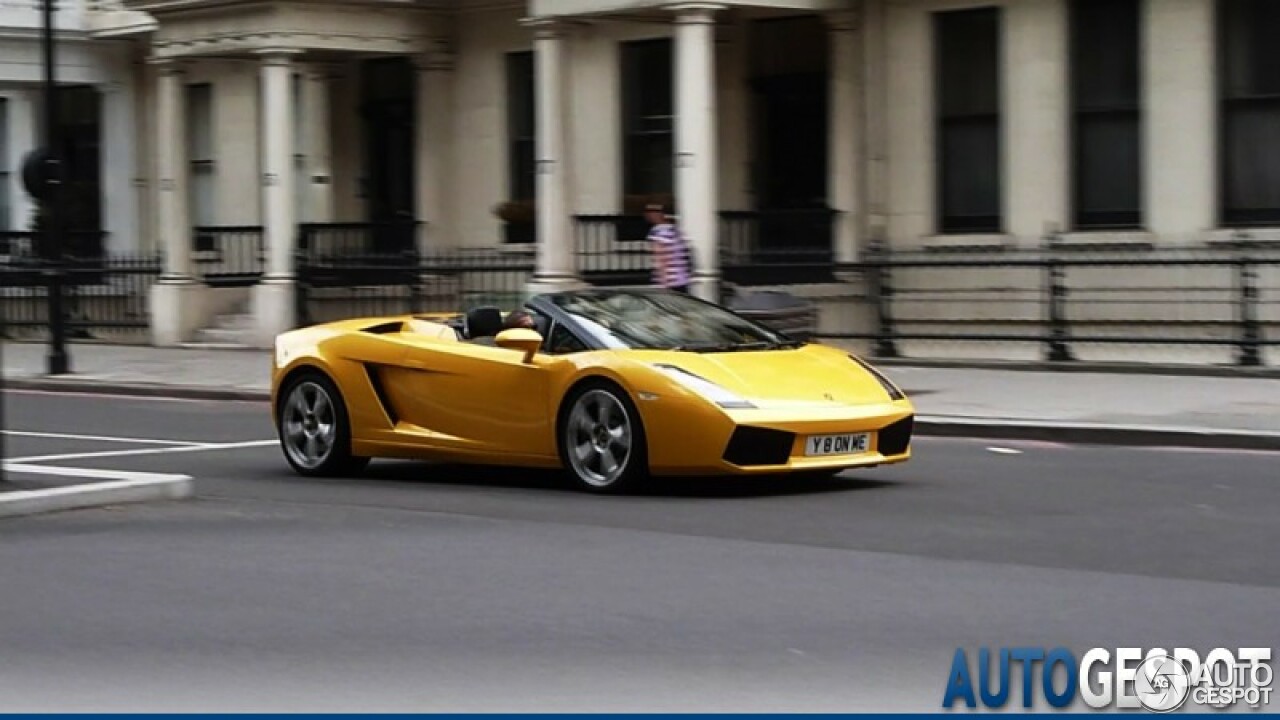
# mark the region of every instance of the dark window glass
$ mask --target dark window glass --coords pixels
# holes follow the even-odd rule
[[[1141,125],[1140,102],[1140,0],[1074,0],[1072,6],[1071,59],[1074,160],[1074,223],[1079,228],[1132,228],[1141,226]]]
[[[1000,13],[995,7],[970,10],[943,12],[935,15],[935,33],[937,82],[939,230],[944,233],[999,232],[1002,228],[1000,154],[1000,92],[999,73],[1000,45]]]
[[[0,98],[0,231],[13,230],[10,206],[11,180],[11,172],[9,168],[9,143],[8,102],[6,98]]]
[[[1220,98],[1221,104],[1221,211],[1223,223],[1227,225],[1275,224],[1280,222],[1280,43],[1275,38],[1280,26],[1280,3],[1273,0],[1223,0],[1219,5]]]
[[[536,121],[534,55],[531,51],[509,53],[506,60],[507,77],[509,161],[509,199],[516,201],[526,201],[536,199]]]
[[[672,42],[667,38],[630,42],[622,44],[624,159],[624,193],[629,195],[671,193],[674,185],[673,144]]]
[[[545,344],[547,354],[554,355],[570,354],[587,350],[587,346],[564,326],[558,322],[553,328]]]

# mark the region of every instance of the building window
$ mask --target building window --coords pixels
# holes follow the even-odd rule
[[[530,201],[536,198],[536,120],[534,60],[533,51],[507,53],[506,64],[508,111],[507,121],[509,164],[509,199],[513,201]]]
[[[1074,166],[1073,188],[1074,224],[1081,229],[1123,229],[1140,227],[1142,223],[1141,198],[1140,31],[1140,0],[1074,0],[1071,9],[1071,57]]]
[[[1280,223],[1280,45],[1274,36],[1280,25],[1280,4],[1271,0],[1225,0],[1219,4],[1220,100],[1221,104],[1220,195],[1222,223],[1231,226]]]
[[[669,38],[626,42],[622,46],[623,129],[624,135],[624,193],[628,195],[671,194],[674,186],[673,143],[673,90],[672,45]]]
[[[935,15],[935,64],[938,144],[937,192],[940,210],[939,230],[944,233],[1000,232],[1003,226],[1000,160],[1000,17],[998,8],[983,8],[970,10],[942,12]]]
[[[0,231],[12,230],[12,220],[11,200],[14,190],[13,178],[10,168],[9,125],[8,98],[0,98]]]
[[[187,86],[188,156],[190,167],[190,205],[191,221],[198,227],[212,226],[215,222],[215,176],[213,110],[213,89],[211,84],[196,84]]]
[[[291,78],[291,101],[293,177],[294,217],[298,223],[311,221],[308,198],[311,185],[308,173],[308,157],[307,152],[308,134],[313,126],[306,117],[304,76],[300,73],[294,73]]]

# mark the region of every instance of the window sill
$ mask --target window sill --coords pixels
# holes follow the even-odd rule
[[[1088,231],[1083,230],[1064,233],[1059,236],[1056,247],[1063,249],[1102,250],[1147,250],[1154,249],[1156,237],[1153,233],[1143,230],[1108,230]]]
[[[1014,238],[1006,234],[948,234],[927,236],[922,238],[923,250],[949,251],[1000,251],[1013,248],[1015,244]]]
[[[1212,230],[1207,233],[1206,242],[1211,247],[1259,246],[1280,246],[1280,227],[1250,227],[1248,228],[1225,228]]]

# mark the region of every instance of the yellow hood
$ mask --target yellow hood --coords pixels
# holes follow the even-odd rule
[[[813,344],[790,350],[707,353],[657,351],[628,351],[630,358],[640,362],[673,365],[715,383],[761,407],[832,406],[861,405],[892,402],[890,396],[877,379],[840,349]]]

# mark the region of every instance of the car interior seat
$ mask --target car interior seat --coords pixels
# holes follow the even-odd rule
[[[471,340],[496,336],[502,330],[503,324],[502,314],[498,308],[491,306],[482,306],[471,309],[465,314],[463,324],[463,333],[466,339]]]

